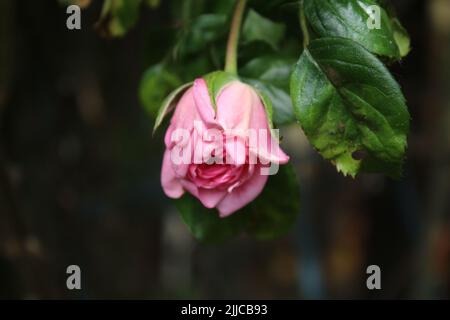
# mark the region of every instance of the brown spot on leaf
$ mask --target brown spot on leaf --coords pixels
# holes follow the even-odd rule
[[[333,68],[329,66],[325,66],[327,67],[324,67],[324,70],[332,84],[337,87],[341,86],[341,85],[343,82],[343,80],[337,71]]]
[[[357,150],[352,153],[352,158],[355,160],[362,160],[367,156],[367,152],[363,150]]]

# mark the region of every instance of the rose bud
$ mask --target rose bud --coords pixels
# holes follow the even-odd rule
[[[186,191],[198,198],[205,207],[217,209],[221,217],[225,217],[242,208],[255,199],[262,191],[268,179],[267,169],[270,164],[286,164],[290,158],[281,150],[277,139],[272,135],[271,126],[266,110],[267,105],[255,89],[232,76],[223,72],[218,72],[194,81],[193,85],[186,90],[178,102],[165,135],[165,149],[161,175],[162,186],[166,195],[171,198],[180,198]]]

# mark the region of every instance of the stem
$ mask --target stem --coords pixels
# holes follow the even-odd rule
[[[228,40],[226,55],[225,67],[225,71],[233,74],[237,74],[237,50],[239,39],[240,30],[245,9],[246,4],[246,0],[237,0],[237,1],[231,24],[230,32]]]
[[[309,44],[310,38],[307,23],[304,11],[304,1],[302,0],[300,4],[300,24],[303,35],[303,45],[305,49]]]

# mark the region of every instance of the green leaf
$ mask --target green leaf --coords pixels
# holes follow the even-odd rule
[[[394,38],[399,49],[400,55],[401,57],[405,57],[409,53],[411,49],[410,45],[411,43],[410,38],[405,28],[401,25],[400,21],[396,18],[392,18],[392,23],[394,31]]]
[[[216,99],[220,93],[223,88],[228,84],[233,81],[237,81],[239,79],[234,75],[224,71],[216,71],[203,76],[203,78],[207,85],[209,94],[212,99],[212,104],[215,110],[217,110]]]
[[[240,73],[245,81],[253,86],[259,91],[263,93],[271,103],[273,107],[273,122],[278,125],[282,125],[294,122],[295,118],[292,105],[292,101],[288,93],[289,91],[289,77],[291,73],[294,62],[293,60],[270,56],[263,56],[254,59],[247,63],[240,71]]]
[[[243,26],[242,37],[245,42],[262,41],[266,43],[276,50],[278,49],[280,41],[283,39],[285,31],[285,25],[281,23],[276,23],[260,15],[254,10],[250,9],[246,18]]]
[[[192,86],[192,83],[188,83],[181,86],[172,92],[164,101],[158,111],[153,130],[154,134],[158,128],[161,124],[167,114],[171,112],[176,105],[176,104],[179,100],[181,96],[186,90]]]
[[[314,31],[321,37],[341,37],[354,40],[373,53],[392,58],[400,58],[400,52],[394,37],[394,32],[391,20],[384,9],[374,0],[305,0],[304,5],[305,13],[308,20]],[[380,8],[380,28],[369,29],[368,22],[370,18],[370,11],[369,7],[375,5]]]
[[[246,232],[258,239],[271,239],[279,237],[287,233],[295,222],[298,216],[300,206],[299,202],[300,196],[300,192],[294,169],[291,164],[280,166],[279,171],[276,175],[270,176],[267,184],[261,195],[252,203],[248,207],[244,208],[244,214],[248,214],[248,218]]]
[[[139,16],[139,11],[142,0],[105,0],[100,19],[96,26],[97,30],[99,30],[102,35],[109,37],[123,37],[136,23]]]
[[[208,12],[212,12],[219,13],[227,15],[231,15],[235,6],[235,0],[222,0],[220,1],[207,1],[208,7],[206,8]]]
[[[287,92],[289,88],[289,77],[291,73],[293,65],[295,64],[295,59],[288,59],[276,56],[268,55],[255,58],[251,60],[244,66],[238,71],[242,76],[257,79],[268,84],[270,84],[286,90]]]
[[[181,35],[175,48],[175,56],[195,53],[203,50],[214,42],[227,34],[227,16],[223,14],[202,14],[194,19],[188,26]]]
[[[157,64],[157,65],[150,67],[144,74],[140,83],[139,92],[140,100],[148,114],[154,118],[157,116],[160,107],[167,95],[182,84],[182,83],[178,76],[169,71],[163,64]]]
[[[215,210],[205,208],[200,201],[189,194],[185,194],[182,198],[175,200],[175,204],[183,220],[195,238],[201,241],[208,242],[221,242],[240,233],[247,223],[245,221],[246,217],[237,212],[226,218],[220,218],[218,212]]]
[[[383,64],[373,55],[354,41],[341,38],[324,38],[312,41],[300,58],[291,78],[291,92],[296,116],[310,141],[325,159],[331,160],[344,175],[355,176],[359,171],[384,172],[393,177],[398,177],[401,173],[401,168],[407,143],[406,139],[409,128],[410,117],[400,87]]]

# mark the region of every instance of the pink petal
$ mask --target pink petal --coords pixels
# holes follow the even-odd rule
[[[184,189],[185,190],[187,191],[195,197],[197,198],[199,197],[198,193],[198,189],[196,185],[193,183],[185,179],[181,180],[180,181],[180,182]]]
[[[244,184],[235,189],[230,193],[228,193],[225,197],[217,206],[221,218],[223,218],[228,216],[242,208],[255,199],[262,191],[268,179],[268,175],[260,175],[260,170],[255,170],[254,175]]]
[[[209,94],[208,88],[205,80],[201,78],[194,80],[193,94],[197,111],[201,118],[205,123],[209,123],[211,124],[215,123],[215,112],[213,107],[211,98]]]
[[[217,98],[217,120],[225,130],[233,129],[238,130],[247,130],[250,125],[250,121],[253,110],[254,90],[249,86],[243,83],[236,81],[234,81],[224,88]]]
[[[221,190],[207,189],[199,188],[198,191],[198,198],[206,208],[212,208],[216,207],[219,202],[227,195],[227,191]]]
[[[268,119],[265,108],[257,92],[253,90],[252,92],[253,96],[253,110],[250,121],[250,128],[257,129],[269,129]]]
[[[225,141],[226,156],[225,160],[227,164],[240,165],[246,164],[247,157],[247,153],[246,142],[244,138],[236,136],[232,137],[227,137]]]
[[[171,198],[179,198],[183,195],[184,191],[182,186],[177,178],[173,169],[172,164],[170,157],[170,153],[167,149],[164,154],[162,167],[161,174],[161,183],[164,191],[167,196]]]
[[[250,147],[248,151],[258,159],[262,161],[262,163],[267,164],[271,162],[279,164],[286,164],[289,160],[289,156],[285,154],[283,150],[280,147],[278,143],[274,138],[268,137],[266,143],[262,143],[258,145]]]
[[[180,128],[187,129],[189,132],[194,127],[194,121],[200,119],[200,117],[197,111],[195,106],[195,102],[193,96],[193,88],[189,88],[183,95],[177,105],[174,113],[171,120],[171,124],[174,128],[173,129]]]
[[[256,149],[252,148],[250,152],[254,153],[267,162],[272,162],[280,164],[286,164],[289,160],[289,156],[286,155],[280,147],[278,142],[275,138],[271,136],[271,132],[265,108],[259,96],[254,91],[255,97],[255,102],[253,108],[254,111],[251,118],[250,127],[256,130],[256,134],[258,138],[258,144],[251,147],[257,147]],[[264,130],[265,132],[265,141],[260,141],[260,134],[260,130]],[[263,134],[261,137],[262,139],[264,136]]]

